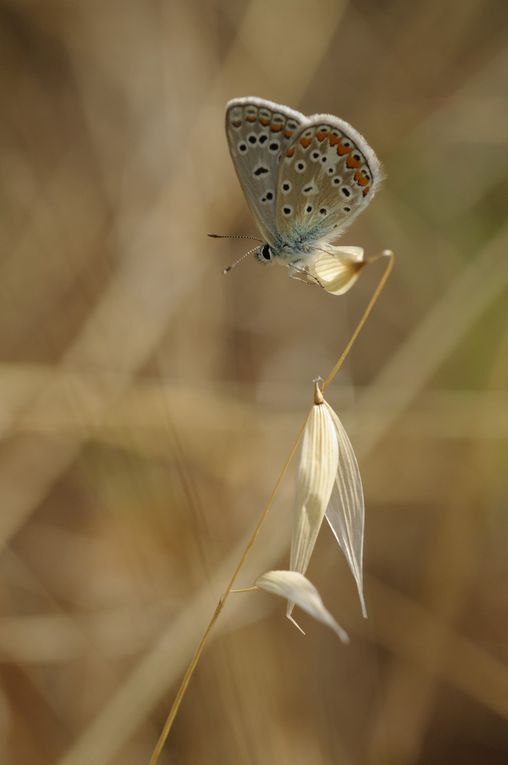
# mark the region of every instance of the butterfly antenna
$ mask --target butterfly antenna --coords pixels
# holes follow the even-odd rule
[[[234,234],[226,234],[208,233],[209,238],[218,238],[241,239],[245,239],[257,241],[263,243],[261,239],[255,236],[248,235]]]
[[[228,273],[242,261],[247,257],[256,251],[257,247],[254,247],[246,252],[239,258],[229,266],[228,267],[224,269],[223,273],[226,274]]]

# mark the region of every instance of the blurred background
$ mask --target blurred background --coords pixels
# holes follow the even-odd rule
[[[256,233],[229,158],[223,126],[225,101],[235,96],[258,95],[302,110],[337,114],[363,133],[383,161],[388,178],[373,203],[344,238],[344,243],[396,251],[396,269],[343,370],[327,393],[348,429],[361,465],[367,504],[365,561],[368,620],[362,620],[352,577],[328,529],[323,527],[309,572],[329,608],[352,636],[347,648],[328,629],[302,616],[305,639],[285,620],[283,602],[262,592],[232,596],[189,687],[161,764],[424,765],[506,763],[508,756],[508,425],[507,10],[504,0],[382,0],[142,0],[3,0],[0,4],[0,389],[1,611],[0,764],[5,765],[138,765],[147,761],[192,652],[264,503],[311,402],[313,377],[329,372],[381,275],[381,263],[369,267],[352,291],[340,299],[287,278],[286,271],[246,261],[226,279],[221,270],[244,251],[244,242],[207,240],[207,232]],[[291,471],[240,581],[245,586],[266,569],[287,567],[295,471]]]

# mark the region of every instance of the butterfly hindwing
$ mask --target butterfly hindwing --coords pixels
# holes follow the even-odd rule
[[[275,226],[284,239],[314,241],[325,239],[333,240],[348,227],[353,220],[370,202],[382,177],[378,159],[363,137],[347,123],[330,115],[313,115],[303,124],[288,146],[279,166]]]
[[[236,98],[226,105],[226,130],[229,147],[233,162],[247,202],[264,239],[269,243],[273,243],[277,240],[276,205],[276,187],[280,163],[286,155],[288,146],[306,119],[303,115],[287,107],[257,98]]]

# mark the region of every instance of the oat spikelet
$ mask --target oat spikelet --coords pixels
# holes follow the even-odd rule
[[[335,247],[328,244],[325,250],[319,252],[311,258],[309,263],[306,267],[308,274],[324,289],[332,295],[341,295],[345,293],[354,285],[367,262],[363,257],[363,248],[354,246]]]
[[[306,572],[332,491],[336,477],[338,461],[338,445],[333,422],[328,409],[324,404],[322,394],[316,381],[315,386],[315,403],[309,415],[303,437],[298,471],[295,507],[295,523],[292,536],[290,559],[290,569],[302,574]],[[287,615],[290,619],[294,603],[288,602]]]
[[[363,574],[362,567],[364,524],[364,502],[362,484],[357,461],[350,441],[345,430],[336,413],[324,399],[319,384],[315,383],[314,404],[308,419],[303,438],[297,480],[295,507],[295,520],[291,543],[290,570],[302,574],[306,573],[322,522],[325,515],[335,537],[345,555],[356,582],[363,615],[367,616],[363,590]],[[288,600],[287,617],[297,625],[292,616],[295,602]]]
[[[269,571],[257,579],[256,586],[269,592],[287,599],[309,614],[315,619],[325,624],[335,631],[335,632],[344,643],[350,642],[347,634],[325,607],[317,590],[307,578],[297,571]]]
[[[326,512],[326,518],[337,541],[345,555],[356,582],[363,615],[367,617],[366,608],[363,591],[363,571],[362,567],[365,511],[363,490],[359,468],[351,443],[345,430],[337,415],[327,402],[323,402],[334,424],[338,445],[338,466],[334,485]]]

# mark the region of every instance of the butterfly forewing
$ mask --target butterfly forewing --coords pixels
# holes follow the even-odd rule
[[[344,121],[329,115],[316,115],[309,118],[301,127],[287,147],[280,163],[277,184],[275,226],[285,239],[310,242],[324,239],[333,241],[369,203],[381,178],[379,161],[362,136]]]
[[[247,202],[263,237],[268,243],[273,244],[277,241],[276,205],[277,179],[280,165],[287,153],[287,148],[306,119],[303,115],[286,107],[259,98],[239,98],[228,102],[226,109],[226,130],[229,147],[233,162]]]

